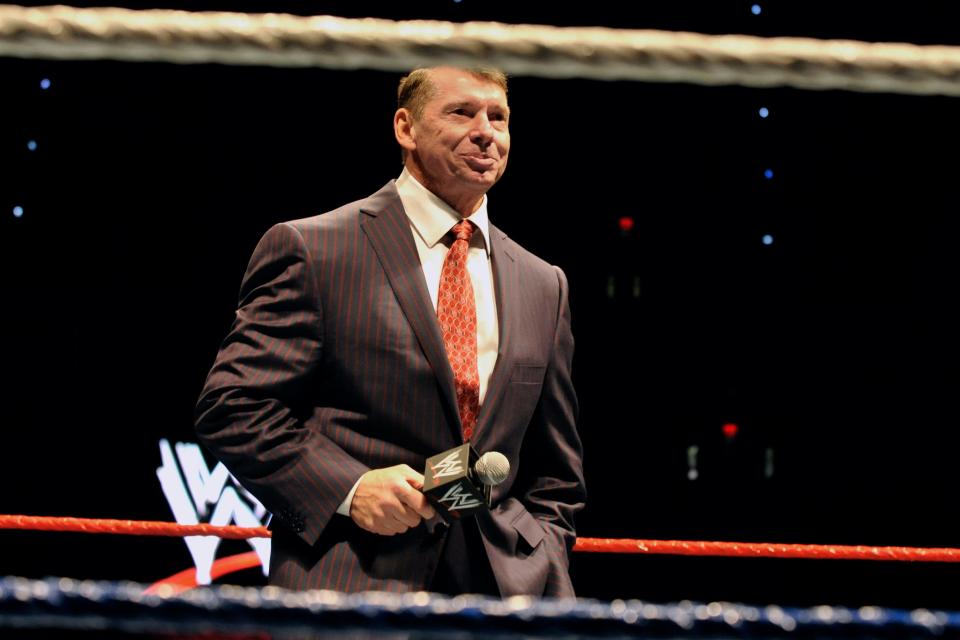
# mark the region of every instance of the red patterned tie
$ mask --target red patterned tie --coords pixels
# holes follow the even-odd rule
[[[472,222],[463,219],[452,228],[456,237],[445,258],[441,274],[438,296],[437,311],[445,347],[454,375],[457,402],[462,426],[464,442],[472,437],[479,411],[479,377],[477,359],[477,321],[474,294],[466,263],[470,240],[475,228]]]

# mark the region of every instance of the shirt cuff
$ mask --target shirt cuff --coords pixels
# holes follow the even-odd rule
[[[338,508],[336,513],[349,517],[352,500],[360,482],[359,478],[349,492],[344,500]]]

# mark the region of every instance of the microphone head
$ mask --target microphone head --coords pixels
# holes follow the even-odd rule
[[[505,480],[509,474],[510,468],[509,460],[501,453],[494,451],[484,453],[475,464],[475,472],[478,479],[482,484],[489,486],[494,486],[499,484]]]

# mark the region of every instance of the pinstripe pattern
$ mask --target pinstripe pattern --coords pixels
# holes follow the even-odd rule
[[[404,591],[428,587],[439,556],[444,528],[426,522],[402,535],[387,537],[368,533],[335,511],[357,479],[368,469],[404,463],[422,471],[425,458],[462,442],[453,379],[409,225],[392,182],[370,197],[323,215],[276,225],[263,236],[252,257],[242,283],[236,320],[223,343],[197,405],[197,432],[200,439],[274,515],[271,583],[290,588]],[[499,450],[512,461],[511,476],[494,491],[495,507],[478,522],[502,594],[573,595],[566,562],[574,540],[573,515],[584,503],[580,440],[575,430],[576,400],[569,378],[573,347],[564,275],[519,247],[491,226],[491,246],[500,324],[500,350],[473,439],[479,451]]]

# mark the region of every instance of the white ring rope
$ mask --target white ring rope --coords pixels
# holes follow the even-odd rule
[[[158,10],[138,11],[118,8],[24,7],[0,4],[0,56],[53,59],[96,59],[300,67],[397,71],[436,64],[497,66],[512,75],[547,77],[694,83],[706,85],[734,84],[755,87],[787,86],[804,89],[833,89],[914,94],[960,95],[960,47],[733,35],[716,36],[678,32],[466,22],[408,21],[260,14]]]

